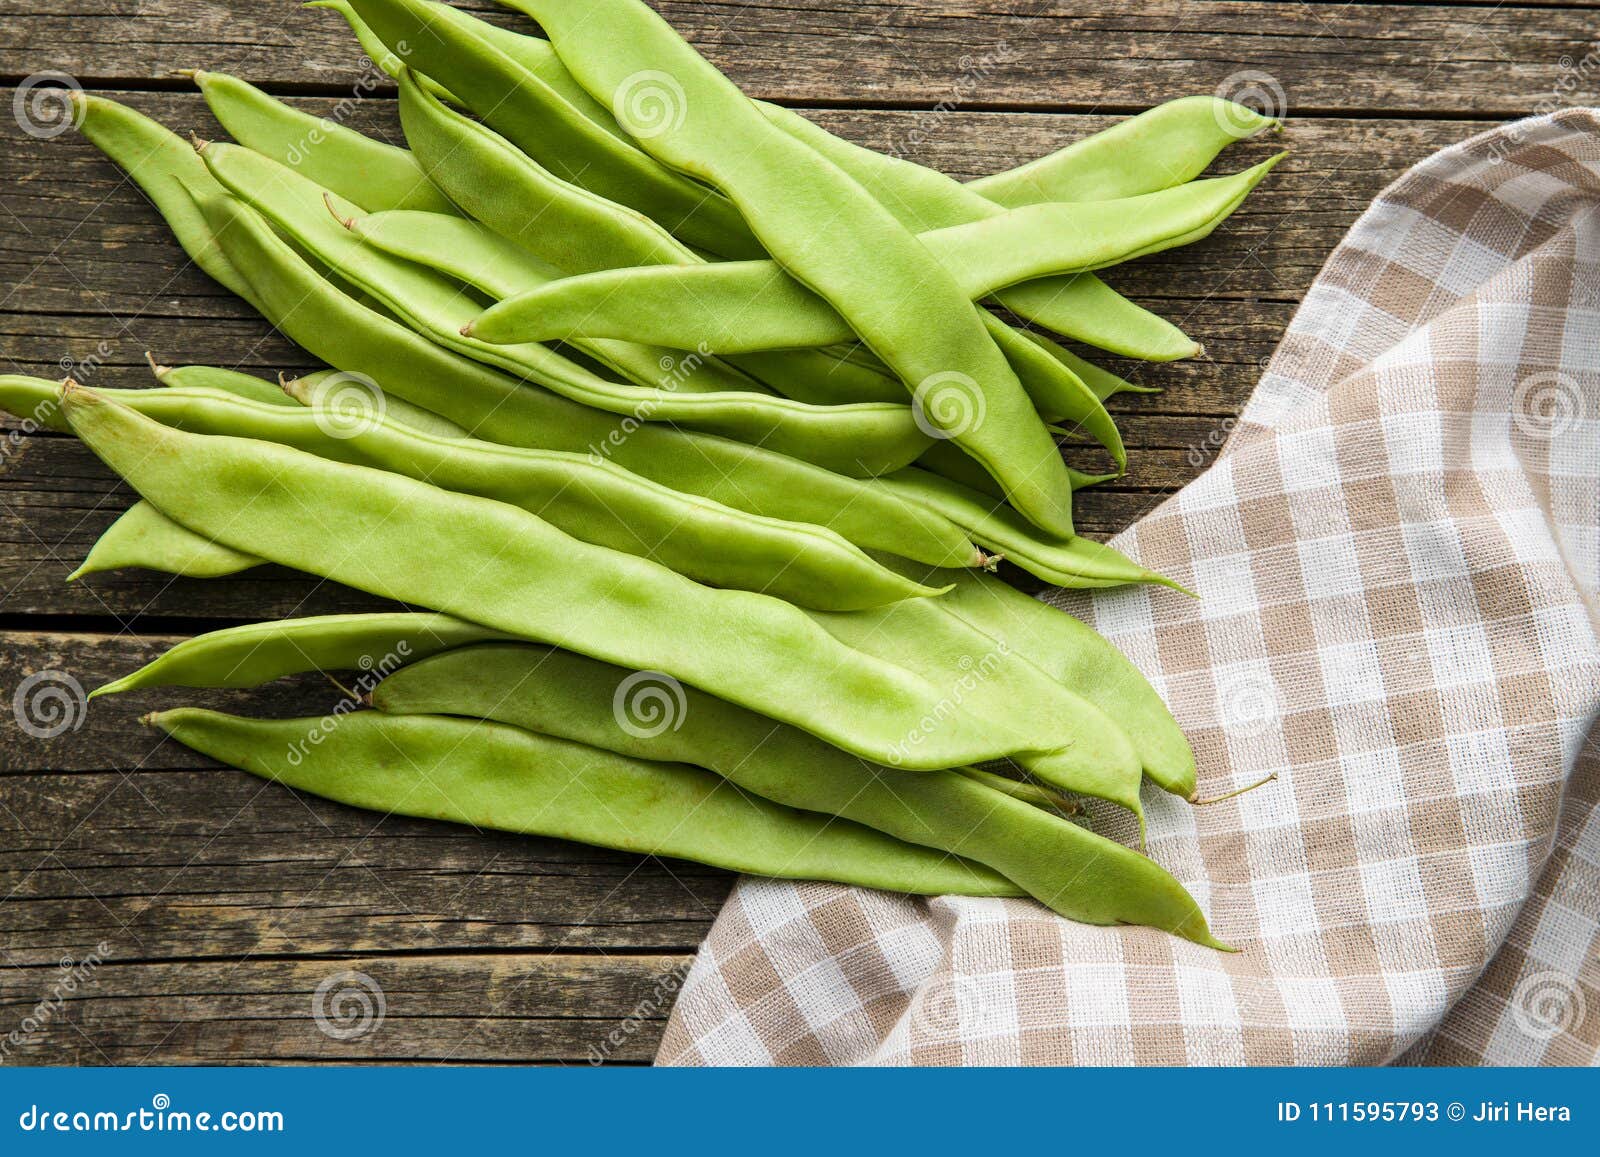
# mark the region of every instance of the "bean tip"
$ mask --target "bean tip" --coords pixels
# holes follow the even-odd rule
[[[171,373],[171,367],[158,363],[155,358],[152,352],[147,350],[144,355],[151,371],[153,376],[159,381],[162,381],[167,374]]]
[[[173,75],[198,82],[199,79],[202,75],[202,71],[194,68],[180,68],[172,70]]]
[[[206,148],[210,145],[210,141],[202,139],[196,134],[191,132],[190,137],[190,141],[192,146],[197,153],[203,154]]]
[[[459,333],[463,336],[470,337],[475,336],[474,331],[474,322],[470,321],[460,327]]]

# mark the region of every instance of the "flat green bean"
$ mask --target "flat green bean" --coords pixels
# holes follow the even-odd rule
[[[346,222],[348,228],[365,242],[388,253],[440,271],[498,301],[565,275],[560,270],[477,221],[396,210],[354,217]],[[898,381],[841,353],[821,348],[748,354],[721,360],[749,375],[750,389],[764,384],[795,400],[821,405],[903,400],[905,393]],[[681,353],[659,346],[638,346],[659,362],[664,357],[682,357]],[[619,356],[601,347],[601,360]],[[708,366],[720,360],[706,356]],[[694,374],[690,382],[697,382],[702,375]]]
[[[289,166],[310,179],[328,187],[353,186],[388,207],[456,214],[451,201],[436,189],[408,151],[368,137],[334,121],[301,112],[277,100],[244,81],[223,73],[196,71],[191,74],[216,119],[238,143]]]
[[[966,572],[949,577],[954,589],[939,600],[942,609],[1003,640],[1063,684],[1097,706],[1125,729],[1140,758],[1144,774],[1164,790],[1192,801],[1196,788],[1196,766],[1193,751],[1158,693],[1134,664],[1106,639],[1074,617],[1025,594],[991,576]],[[937,578],[911,569],[906,572],[929,582]]]
[[[1072,823],[952,771],[907,772],[863,762],[802,732],[690,688],[673,689],[608,665],[555,649],[518,646],[476,646],[451,651],[402,668],[381,682],[371,693],[372,704],[385,712],[451,714],[491,719],[641,759],[665,760],[706,767],[750,792],[789,806],[840,816],[898,837],[986,864],[1065,917],[1096,923],[1138,923],[1173,929],[1202,943],[1214,943],[1192,899],[1159,866]],[[645,717],[653,693],[662,712]],[[1093,881],[1078,878],[1081,869],[1094,875]],[[1112,858],[1109,866],[1095,863],[1101,855]]]
[[[827,302],[768,260],[615,268],[549,283],[493,306],[471,324],[471,333],[490,342],[535,341],[579,336],[616,337],[626,334],[663,344],[733,352],[821,345],[850,340],[852,329]],[[968,296],[977,299],[1022,282],[1102,268],[1205,237],[1230,214],[1285,154],[1281,154],[1236,175],[1203,180],[1123,200],[1031,205],[917,235]]]
[[[589,461],[588,456],[512,448],[462,437],[438,437],[385,416],[363,387],[355,388],[370,401],[352,413],[326,409],[257,405],[217,391],[169,389],[98,392],[104,396],[176,430],[277,443],[331,460],[390,471],[452,491],[492,499],[522,508],[580,540],[656,561],[702,583],[768,593],[797,605],[836,610],[862,609],[905,598],[938,595],[949,587],[927,588],[884,567],[826,528],[765,518],[662,487],[610,463]],[[159,558],[146,538],[135,555],[122,546],[128,536],[117,535],[92,570],[118,565],[151,566]],[[232,573],[251,564],[245,562],[216,573]]]
[[[399,77],[401,118],[406,134],[434,181],[491,230],[525,248],[539,263],[507,262],[491,271],[469,274],[461,257],[435,268],[450,268],[454,275],[497,298],[518,293],[549,280],[621,265],[704,263],[705,259],[645,216],[554,176],[490,129],[451,110],[406,71]],[[820,404],[904,400],[905,388],[879,365],[867,368],[811,348],[745,355],[728,360],[790,398]],[[525,284],[511,280],[526,275]]]
[[[562,838],[636,853],[682,858],[755,875],[818,879],[915,894],[1018,895],[1021,890],[992,871],[848,822],[759,800],[700,768],[635,759],[500,724],[426,715],[386,715],[369,711],[322,719],[254,720],[191,707],[147,715],[147,723],[197,751],[251,774],[353,806],[492,829]]]
[[[1199,347],[1172,323],[1132,303],[1090,273],[1066,277],[1053,277],[1001,290],[996,298],[1012,312],[1064,335],[1121,354],[1160,362],[1197,355]],[[767,105],[763,110],[773,123],[846,171],[904,224],[918,232],[960,225],[1000,214],[1004,208],[974,192],[948,176],[900,158],[874,152],[837,137],[790,110]]]
[[[541,78],[459,21],[437,18],[435,5],[413,0],[353,0],[351,8],[387,44],[405,43],[407,64],[444,84],[495,129],[561,179],[581,182],[607,199],[636,208],[691,244],[726,257],[756,257],[761,251],[739,213],[725,197],[683,174],[672,172],[604,130]]]
[[[1010,207],[1047,201],[1110,200],[1138,195],[1188,182],[1201,174],[1227,145],[1281,126],[1279,121],[1235,102],[1208,95],[1181,98],[1167,102],[1020,167],[968,182],[967,188],[991,200]]]
[[[189,578],[216,578],[238,573],[260,564],[261,560],[250,554],[216,543],[173,522],[148,502],[140,500],[128,509],[99,537],[81,565],[68,576],[68,582],[92,574],[127,568],[145,568]]]
[[[286,447],[243,439],[180,433],[81,387],[65,388],[62,407],[72,429],[101,459],[168,517],[215,541],[373,594],[456,614],[493,628],[632,668],[659,670],[884,763],[914,731],[920,741],[896,758],[907,768],[943,768],[1044,747],[1015,726],[1016,720],[955,713],[925,735],[922,722],[945,695],[938,678],[900,667],[840,642],[800,610],[772,596],[701,586],[659,564],[579,541],[516,506],[452,492],[384,471],[329,461]]]
[[[394,257],[432,269],[497,300],[564,275],[555,267],[475,220],[407,210],[391,210],[342,218],[344,226],[364,243]],[[665,366],[672,366],[687,355],[681,350],[626,341],[599,339],[574,343],[576,347],[642,385],[658,384]],[[686,392],[765,391],[762,383],[723,360],[697,353],[700,364],[675,387]],[[904,397],[897,386],[885,401]],[[861,401],[856,396],[842,400]]]
[[[945,566],[976,565],[983,557],[949,521],[874,484],[858,481],[768,450],[699,433],[642,422],[613,424],[606,416],[446,350],[349,297],[315,271],[254,212],[219,189],[206,199],[200,224],[248,269],[261,312],[289,338],[342,370],[367,375],[387,391],[460,424],[476,436],[509,445],[587,453],[669,487],[757,514],[830,527],[859,545]]]
[[[480,306],[448,278],[363,244],[339,223],[360,210],[271,159],[230,144],[206,144],[201,154],[216,180],[273,221],[313,257],[371,295],[414,328],[440,345],[530,380],[575,401],[624,417],[676,423],[771,448],[842,472],[880,474],[912,462],[932,440],[919,427],[910,406],[890,402],[818,407],[771,395],[731,390],[679,390],[679,381],[692,381],[704,366],[704,359],[690,354],[663,365],[646,353],[648,379],[663,383],[655,388],[617,384],[591,373],[551,349],[533,342],[501,347],[461,335],[462,328]]]
[[[974,304],[916,237],[845,173],[772,125],[735,87],[645,5],[634,0],[593,0],[579,9],[542,0],[527,4],[572,75],[601,103],[624,104],[643,95],[632,90],[641,74],[666,74],[684,95],[671,116],[634,134],[641,148],[666,164],[707,181],[729,197],[768,251],[796,278],[832,304],[871,350],[904,381],[927,421],[981,462],[1002,483],[1013,505],[1029,520],[1053,533],[1070,534],[1071,489],[1063,461],[1012,369],[987,333]]]
[[[939,704],[879,762],[908,766],[918,748],[953,712],[1009,721],[1029,735],[1031,747],[1010,757],[1041,781],[1062,789],[1112,801],[1143,817],[1139,793],[1142,762],[1127,733],[1117,722],[1083,696],[1058,681],[1005,639],[992,636],[969,620],[943,610],[934,599],[844,614],[809,612],[813,620],[846,645],[897,665],[926,673],[941,672],[949,682]]]
[[[180,245],[204,272],[252,305],[256,304],[250,285],[228,257],[223,254],[202,217],[193,194],[220,188],[189,144],[154,121],[116,102],[75,90],[68,93],[75,110],[74,122],[81,133],[129,176],[149,196],[168,223]]]
[[[326,615],[259,622],[218,630],[182,641],[137,670],[91,692],[91,697],[153,687],[252,688],[289,675],[311,672],[357,671],[385,676],[404,663],[417,661],[439,652],[476,643],[514,640],[512,636],[449,615],[427,612],[386,612],[369,614]]]

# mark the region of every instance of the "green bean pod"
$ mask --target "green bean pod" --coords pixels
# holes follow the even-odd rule
[[[333,188],[334,182],[360,187],[389,207],[430,211],[445,214],[457,213],[450,200],[436,189],[408,151],[368,137],[333,120],[310,115],[282,103],[244,81],[223,73],[196,71],[191,74],[214,117],[238,143],[289,166],[311,180]]]
[[[662,487],[610,463],[590,461],[586,456],[511,448],[467,438],[436,436],[386,417],[363,386],[352,390],[367,399],[365,410],[263,406],[215,391],[169,389],[98,392],[164,425],[192,433],[247,438],[292,447],[326,459],[390,471],[452,491],[497,500],[524,509],[582,541],[653,560],[698,581],[724,587],[766,592],[800,606],[834,610],[862,609],[905,598],[937,595],[950,588],[927,588],[888,569],[825,528],[764,518]],[[135,555],[127,551],[125,531],[91,554],[92,571],[119,565],[151,566],[174,573],[200,573],[162,564],[147,533]],[[251,565],[250,556],[235,553],[242,562],[217,574],[233,573]],[[185,563],[196,551],[184,549],[176,561]]]
[[[427,612],[385,612],[315,616],[252,623],[210,632],[180,642],[141,668],[93,691],[89,697],[155,687],[252,688],[286,676],[314,671],[331,672],[356,671],[384,676],[403,665],[449,649],[492,641],[513,641],[515,637],[449,615]]]
[[[500,724],[427,715],[393,716],[368,711],[320,719],[256,720],[194,708],[181,708],[146,716],[146,722],[190,748],[251,774],[353,806],[492,829],[560,838],[642,854],[675,857],[757,875],[826,880],[915,894],[1018,895],[1021,890],[991,870],[900,841],[859,825],[762,801],[701,768],[635,759]]]
[[[613,423],[606,416],[450,352],[349,297],[315,271],[254,212],[219,188],[203,201],[207,215],[198,220],[208,238],[216,238],[249,270],[258,309],[289,338],[342,370],[365,375],[405,400],[448,418],[480,437],[505,444],[590,454],[676,490],[699,495],[751,513],[830,527],[859,545],[945,566],[979,565],[983,555],[948,521],[873,484],[858,481],[767,450],[691,431],[643,423]]]
[[[259,565],[262,561],[253,555],[216,543],[173,522],[148,502],[141,500],[130,507],[99,537],[82,564],[68,576],[68,582],[92,574],[127,568],[145,568],[189,578],[215,578],[235,574]]]
[[[645,369],[656,389],[608,382],[541,344],[497,346],[462,335],[462,329],[479,307],[454,284],[431,270],[401,261],[361,242],[339,223],[360,210],[271,159],[230,144],[207,144],[201,154],[216,180],[268,217],[316,259],[374,297],[412,327],[442,346],[531,380],[579,403],[635,420],[668,421],[760,445],[843,472],[879,474],[912,462],[932,440],[920,429],[910,406],[890,402],[818,407],[770,395],[741,391],[679,389],[680,384],[717,367],[697,355],[684,355],[663,364],[651,359]]]
[[[949,577],[954,589],[940,599],[940,607],[1014,647],[1036,665],[1092,703],[1124,728],[1140,758],[1144,774],[1166,791],[1192,801],[1196,790],[1196,765],[1193,751],[1162,699],[1137,667],[1105,638],[1073,616],[1026,595],[992,576],[966,572]],[[925,582],[938,579],[912,568],[903,571]]]
[[[490,127],[452,110],[424,87],[409,69],[399,79],[401,124],[418,164],[440,188],[470,215],[558,269],[574,272],[690,259],[694,252],[646,214],[555,174]]]
[[[652,10],[634,0],[593,0],[579,9],[545,0],[526,4],[575,78],[600,102],[623,106],[645,95],[637,89],[640,75],[665,73],[683,95],[672,115],[633,132],[644,151],[717,187],[736,205],[762,244],[794,277],[830,301],[872,351],[905,382],[925,419],[981,462],[1005,488],[1012,504],[1032,522],[1056,534],[1070,534],[1071,486],[1059,454],[1012,369],[985,330],[977,308],[917,238],[844,172],[777,128]]]
[[[1194,901],[1159,866],[1096,834],[953,771],[907,772],[863,762],[806,734],[695,690],[641,680],[626,671],[560,650],[519,646],[474,646],[441,654],[395,671],[370,693],[373,704],[385,712],[452,714],[486,718],[640,759],[666,760],[708,768],[748,791],[781,804],[842,817],[900,838],[986,864],[1065,917],[1095,923],[1147,923],[1214,945]],[[660,713],[639,719],[654,694]]]
[[[907,604],[850,613],[808,612],[814,620],[845,645],[900,666],[927,673],[939,672],[948,680],[944,694],[916,729],[902,738],[885,761],[894,766],[911,765],[918,747],[954,713],[1004,720],[1029,736],[1030,747],[1010,756],[1019,765],[1050,786],[1111,801],[1134,812],[1144,822],[1140,798],[1141,760],[1126,731],[1111,717],[1074,690],[1057,681],[1004,638],[997,638],[968,620],[944,611],[935,600],[917,600],[918,605]]]
[[[940,674],[911,671],[841,643],[799,609],[771,596],[702,586],[656,563],[579,541],[516,506],[447,491],[387,472],[339,463],[267,442],[178,432],[79,386],[64,389],[63,410],[73,430],[98,456],[168,517],[215,541],[373,594],[456,614],[490,627],[636,669],[654,669],[812,732],[848,750],[885,763],[941,699]],[[946,719],[900,759],[907,768],[941,768],[1043,747],[1008,720],[959,713]]]
[[[202,216],[193,194],[220,188],[189,144],[153,120],[113,101],[72,89],[68,95],[74,106],[74,123],[83,136],[123,170],[151,199],[188,255],[205,273],[254,306],[256,302],[248,281],[221,250]]]
[[[1054,277],[1003,289],[996,299],[1013,312],[1063,335],[1120,354],[1159,362],[1198,355],[1200,347],[1172,323],[1122,297],[1092,274],[1080,274],[1073,277]],[[773,123],[840,167],[906,225],[918,232],[963,224],[1002,213],[1005,209],[947,176],[904,159],[880,154],[837,137],[790,110],[764,105],[763,110]]]
[[[1025,165],[969,182],[966,188],[1009,208],[1042,202],[1110,200],[1139,195],[1190,181],[1201,174],[1227,145],[1282,126],[1278,120],[1219,96],[1182,97],[1165,103]]]
[[[405,43],[407,64],[442,83],[500,133],[562,180],[579,181],[607,199],[635,208],[693,245],[727,257],[757,256],[762,251],[735,207],[723,196],[687,176],[672,171],[603,129],[549,84],[462,23],[434,16],[435,6],[415,0],[352,0],[351,7],[385,44]]]
[[[768,260],[610,269],[549,283],[493,306],[472,323],[471,333],[490,342],[534,341],[584,336],[617,337],[627,333],[662,344],[733,352],[830,344],[851,339],[851,328],[828,303]],[[1094,270],[1197,240],[1214,230],[1282,158],[1283,153],[1238,174],[1199,181],[1123,200],[1031,205],[917,235],[969,297],[977,299],[1021,282]]]
[[[345,225],[364,242],[393,255],[435,269],[498,301],[564,276],[560,270],[477,221],[397,210],[352,217]],[[749,389],[765,385],[792,399],[817,405],[901,401],[904,397],[903,386],[880,369],[865,365],[837,350],[802,349],[756,353],[722,359],[706,357],[706,364],[724,363],[749,376]],[[623,356],[609,339],[597,339],[587,344],[600,360],[615,362]],[[656,360],[683,355],[667,347],[630,344]],[[702,375],[696,374],[689,380],[696,385]]]

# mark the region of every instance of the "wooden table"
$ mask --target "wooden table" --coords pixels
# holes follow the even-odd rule
[[[66,731],[40,738],[0,711],[0,1056],[32,1063],[405,1062],[648,1062],[681,974],[732,882],[718,871],[355,811],[279,789],[158,742],[136,722],[147,709],[188,699],[275,714],[321,713],[337,693],[312,679],[250,695],[161,693],[97,700],[86,713],[64,676],[88,689],[192,633],[243,620],[376,607],[371,598],[277,568],[206,583],[137,572],[63,582],[130,497],[73,439],[17,430],[0,455],[0,692],[66,686]],[[1291,157],[1216,238],[1108,277],[1206,342],[1206,360],[1131,371],[1166,392],[1116,402],[1131,454],[1128,482],[1083,494],[1079,524],[1090,534],[1113,533],[1194,475],[1215,451],[1321,261],[1376,192],[1416,159],[1508,118],[1598,99],[1593,4],[1286,3],[1275,0],[910,0],[861,4],[832,0],[671,1],[661,11],[751,94],[790,104],[844,135],[968,178],[1028,159],[1166,98],[1189,93],[1263,94],[1291,117]],[[79,137],[31,135],[3,116],[0,190],[0,370],[120,386],[146,383],[144,355],[273,373],[307,367],[307,358],[188,263],[142,195]],[[230,70],[305,108],[398,141],[392,87],[376,86],[338,18],[282,0],[96,0],[50,7],[0,0],[0,83],[55,69],[186,131],[218,131],[178,68]],[[1265,154],[1276,142],[1239,146],[1224,157],[1228,171]]]

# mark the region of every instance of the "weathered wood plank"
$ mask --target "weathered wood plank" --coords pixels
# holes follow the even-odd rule
[[[235,693],[162,688],[84,702],[82,693],[153,658],[178,637],[10,632],[0,653],[0,688],[14,709],[0,715],[0,898],[0,960],[9,965],[42,965],[109,940],[121,959],[228,958],[256,955],[509,949],[689,949],[703,936],[730,883],[728,874],[704,866],[630,855],[576,844],[362,811],[298,793],[218,765],[138,724],[145,711],[187,703],[270,717],[323,716],[343,695],[316,675]]]
[[[1259,87],[1259,73],[1288,110],[1382,110],[1388,114],[1469,112],[1485,116],[1523,115],[1557,104],[1594,103],[1600,74],[1575,66],[1591,51],[1592,14],[1583,7],[1448,6],[1433,4],[1293,4],[1238,0],[1146,0],[1132,7],[1109,0],[923,0],[858,4],[835,0],[669,1],[656,4],[674,26],[752,95],[801,103],[927,105],[946,101],[979,108],[1141,108],[1157,95]],[[252,80],[347,90],[364,74],[362,59],[337,17],[288,3],[97,0],[66,10],[41,12],[19,0],[5,0],[7,43],[0,51],[0,75],[22,77],[47,69],[63,70],[87,84],[169,79],[176,68],[230,69]],[[498,23],[517,25],[520,18],[488,4],[468,3]]]
[[[5,1061],[30,1064],[238,1064],[312,1062],[446,1062],[553,1063],[644,1062],[650,1059],[690,960],[682,954],[616,956],[459,954],[422,957],[351,957],[334,960],[267,960],[244,958],[234,962],[120,963],[128,948],[113,939],[96,962],[79,955],[63,962],[76,978],[69,992],[57,961],[42,967],[0,969],[0,1016],[20,1027],[14,1038],[0,1037]]]
[[[80,362],[96,356],[101,340],[113,347],[167,337],[149,327],[155,319],[250,318],[250,311],[189,265],[152,209],[110,162],[74,133],[42,141],[16,133],[0,163],[0,310],[116,316],[117,321],[74,335],[71,349],[32,350],[27,327],[0,333],[0,341],[15,360],[54,362],[65,354]],[[1316,118],[1292,123],[1286,133],[1236,145],[1223,156],[1218,170],[1232,172],[1287,145],[1293,153],[1220,231],[1205,242],[1116,269],[1106,275],[1116,286],[1196,329],[1197,336],[1212,341],[1203,317],[1184,322],[1207,299],[1294,301],[1309,284],[1327,253],[1380,189],[1417,159],[1482,129],[1479,123]],[[1114,117],[1056,114],[952,113],[931,124],[914,112],[811,110],[810,115],[841,134],[879,149],[903,148],[911,157],[965,179],[1044,154],[1113,122]],[[116,93],[119,98],[182,133],[218,134],[198,95],[186,93]],[[353,127],[398,140],[392,100],[356,101],[345,120]],[[287,346],[253,347],[259,330],[227,331],[237,359],[285,359]],[[334,101],[305,98],[294,103],[322,116],[334,110]]]

